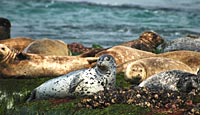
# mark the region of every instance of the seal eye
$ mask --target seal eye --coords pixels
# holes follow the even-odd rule
[[[1,50],[5,51],[5,48],[3,47],[2,46]]]
[[[108,61],[110,60],[110,57],[105,57],[105,60]]]

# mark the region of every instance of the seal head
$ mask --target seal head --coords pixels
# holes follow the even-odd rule
[[[96,69],[96,70],[102,74],[110,74],[110,72],[114,70],[116,67],[116,63],[114,59],[111,55],[105,55],[107,54],[103,55],[97,60]]]
[[[1,44],[0,45],[0,63],[4,63],[9,62],[9,61],[14,59],[16,54],[13,52],[11,52],[13,51],[6,46],[7,45]]]

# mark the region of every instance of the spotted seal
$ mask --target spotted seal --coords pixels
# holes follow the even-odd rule
[[[116,66],[115,61],[113,57],[109,55],[103,55],[97,60],[97,64],[94,68],[84,69],[68,73],[68,74],[52,79],[42,84],[38,87],[33,90],[31,95],[27,101],[30,101],[34,99],[42,99],[55,98],[59,98],[71,96],[78,96],[91,95],[99,91],[104,90],[104,88],[111,88],[115,87],[116,77]]]
[[[91,63],[97,60],[99,58],[92,58],[94,57],[88,58],[84,58],[76,56],[44,56],[36,54],[31,54],[19,52],[18,51],[9,49],[6,45],[2,44],[0,44],[0,76],[5,78],[18,77],[28,78],[45,77],[55,77],[66,74],[72,71],[79,70],[77,69],[89,68]]]
[[[164,42],[164,40],[160,35],[153,31],[144,31],[139,37],[138,39],[130,41],[120,44],[121,45],[126,46],[137,49],[151,52],[155,52],[157,47]]]
[[[60,40],[55,40],[47,38],[42,38],[44,39],[39,39],[34,41],[27,46],[23,51],[25,53],[30,53],[44,55],[49,55],[62,56],[66,56],[71,55],[71,54],[68,49],[67,44]]]
[[[148,57],[150,58],[145,58],[141,59],[128,63],[124,70],[125,70],[125,79],[134,83],[139,83],[141,81],[146,79],[152,75],[165,71],[170,70],[174,70],[174,69],[178,70],[182,70],[184,71],[193,73],[192,69],[187,65],[179,61],[168,58],[160,57]]]
[[[9,20],[5,18],[1,17],[0,18],[0,40],[3,40],[11,38],[10,37],[10,32],[11,24]]]
[[[199,37],[195,37],[188,36],[184,37],[178,38],[168,42],[166,42],[161,45],[160,45],[159,49],[163,49],[163,52],[175,51],[182,50],[187,50],[200,52],[200,39]]]
[[[140,83],[138,87],[145,87],[150,89],[159,90],[167,90],[178,91],[189,92],[193,90],[191,89],[198,89],[200,86],[200,81],[198,76],[197,78],[197,75],[190,73],[179,70],[170,70],[172,71],[167,71],[156,74],[148,78],[144,81]]]
[[[35,41],[31,38],[25,37],[17,37],[13,38],[4,40],[0,40],[0,44],[5,44],[7,47],[16,49],[17,50],[21,52],[32,42]]]

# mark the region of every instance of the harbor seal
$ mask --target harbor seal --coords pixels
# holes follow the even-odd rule
[[[160,35],[153,31],[147,31],[143,32],[137,40],[134,40],[126,42],[122,44],[119,45],[121,45],[137,49],[151,52],[155,52],[157,47],[164,42],[164,40]]]
[[[5,45],[4,44],[0,44],[0,76],[6,78],[15,78],[20,77],[27,78],[46,77],[55,77],[66,74],[72,71],[79,70],[77,69],[89,68],[92,62],[96,61],[99,58],[90,57],[84,58],[76,56],[44,56],[36,54],[31,54],[19,52],[16,52],[10,49]]]
[[[192,74],[192,69],[187,65],[179,61],[168,58],[160,57],[148,57],[150,58],[145,58],[141,59],[128,63],[124,70],[125,70],[125,79],[133,83],[138,83],[146,79],[152,75],[165,71],[170,70],[174,70],[174,69],[178,70],[182,70],[187,72],[191,72]]]
[[[180,50],[184,50],[195,51],[200,52],[200,39],[199,37],[195,38],[196,37],[186,36],[188,37],[183,37],[172,40],[173,41],[166,42],[159,46],[161,47],[158,49],[163,49],[163,52],[176,51]]]
[[[11,38],[10,37],[10,32],[11,24],[9,20],[5,18],[1,17],[0,18],[0,40],[3,40]]]
[[[54,40],[46,38],[44,38],[42,39],[36,40],[29,44],[23,51],[25,53],[30,53],[44,55],[49,55],[62,56],[66,56],[71,55],[70,51],[68,50],[67,43],[66,45],[63,41],[59,40]]]
[[[38,87],[33,90],[31,95],[28,99],[27,102],[31,101],[32,100],[54,98],[59,98],[75,96],[80,96],[91,95],[98,92],[99,91],[104,90],[104,88],[110,88],[115,87],[116,77],[116,66],[115,61],[113,57],[109,55],[103,55],[101,56],[100,56],[95,67],[93,68],[78,70],[56,78],[50,80],[42,84]]]
[[[197,75],[190,73],[178,70],[170,70],[172,71],[167,71],[156,74],[148,78],[142,82],[140,83],[138,87],[145,87],[150,89],[159,90],[170,90],[174,91],[189,92],[193,90],[194,89],[198,89],[200,86],[199,77],[197,77]]]
[[[169,58],[180,61],[184,63],[190,67],[192,68],[194,74],[195,73],[196,73],[200,67],[200,52],[192,51],[182,50],[180,51],[172,51],[163,53],[157,54],[157,57],[164,57]]]
[[[16,49],[17,50],[21,52],[32,42],[35,41],[33,39],[25,37],[15,37],[17,38],[13,38],[4,40],[0,40],[0,44],[4,44],[8,46],[7,47]]]
[[[98,57],[104,54],[108,54],[113,56],[117,64],[117,66],[118,66],[128,61],[138,59],[149,57],[155,56],[156,54],[149,52],[141,50],[135,49],[130,47],[122,46],[115,46],[113,47],[108,49],[104,51],[102,51],[96,54],[96,57]],[[118,69],[117,71],[119,71]]]

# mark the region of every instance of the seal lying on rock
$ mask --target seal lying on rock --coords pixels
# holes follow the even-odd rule
[[[71,96],[78,96],[91,95],[99,91],[104,90],[104,88],[111,88],[115,87],[116,77],[116,66],[115,61],[113,57],[109,55],[102,55],[98,60],[96,66],[96,67],[88,69],[84,69],[72,72],[69,73],[60,77],[52,79],[40,85],[40,86],[33,90],[31,95],[27,101],[30,101],[34,99],[42,99],[55,98],[59,98]]]
[[[0,40],[0,44],[4,44],[8,46],[9,48],[13,48],[21,52],[32,42],[35,41],[33,39],[24,37],[15,37],[17,38],[13,38],[5,40]]]
[[[126,42],[122,44],[119,44],[125,46],[126,46],[137,49],[151,52],[155,52],[157,47],[158,46],[164,42],[164,39],[159,35],[155,32],[153,31],[146,31],[144,32],[140,35],[139,39]]]
[[[11,24],[9,20],[5,18],[1,17],[0,18],[0,40],[3,40],[11,38],[10,37],[10,32]]]
[[[187,50],[200,52],[200,39],[198,36],[197,38],[193,37],[193,38],[189,36],[188,37],[184,37],[172,40],[173,41],[166,42],[162,45],[160,46],[162,50],[163,49],[164,52],[174,51],[181,50]]]
[[[200,53],[198,52],[192,51],[183,50],[179,51],[174,51],[168,52],[157,54],[154,56],[151,57],[160,57],[169,58],[175,60],[180,61],[184,63],[189,66],[192,70],[193,73],[196,73],[198,70],[200,66]],[[137,60],[132,60],[127,62],[126,62],[121,65],[118,66],[119,73],[120,72],[124,72],[127,70],[125,70],[129,63],[133,63],[132,62]],[[140,59],[136,59],[138,60]]]
[[[174,70],[174,69],[178,70],[182,70],[187,72],[191,72],[192,74],[192,69],[187,65],[179,61],[168,58],[158,57],[148,57],[150,58],[145,58],[141,59],[128,63],[128,64],[125,68],[125,79],[134,83],[139,83],[141,81],[146,79],[152,75],[165,71],[170,70]]]
[[[196,73],[200,67],[200,54],[199,52],[191,51],[182,50],[180,51],[174,51],[163,53],[157,54],[157,57],[164,57],[169,58],[180,61],[184,63],[190,67],[192,68],[194,74],[195,73]]]
[[[71,54],[68,49],[67,44],[66,45],[63,41],[59,40],[54,40],[46,38],[42,38],[44,39],[36,40],[34,41],[27,46],[23,51],[25,53],[31,53],[35,54],[48,55],[63,56],[66,56],[71,55]]]
[[[145,87],[150,89],[159,90],[169,90],[176,91],[189,92],[193,90],[194,89],[198,89],[200,86],[199,77],[197,75],[186,72],[185,72],[178,70],[170,70],[172,71],[167,71],[156,74],[148,78],[144,81],[139,84],[139,87]]]
[[[119,65],[131,60],[140,59],[142,58],[155,56],[156,54],[153,53],[140,50],[139,50],[132,48],[124,46],[115,46],[111,48],[104,51],[102,51],[96,54],[96,57],[98,57],[104,54],[108,54],[113,56],[115,59],[118,66],[119,66]]]
[[[2,44],[0,44],[0,76],[5,78],[18,77],[30,78],[43,77],[47,76],[50,77],[56,77],[78,69],[86,68],[90,67],[90,63],[94,61],[98,58],[84,58],[76,56],[44,56],[36,54],[21,53],[10,50],[6,45]]]

